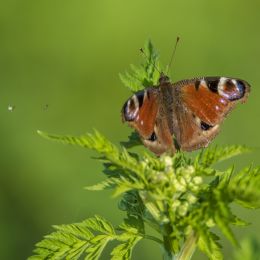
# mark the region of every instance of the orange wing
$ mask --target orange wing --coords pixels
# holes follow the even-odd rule
[[[154,153],[159,155],[166,151],[171,150],[173,153],[174,149],[172,135],[169,128],[167,121],[162,118],[159,111],[163,107],[159,103],[158,94],[159,88],[149,88],[143,91],[135,93],[125,104],[122,112],[123,120],[128,122],[128,124],[136,130],[140,136],[142,141],[144,145]]]
[[[176,135],[177,141],[182,149],[188,151],[197,149],[201,147],[206,147],[219,131],[219,125],[239,101],[244,102],[248,95],[250,88],[249,84],[246,82],[241,80],[221,77],[208,77],[201,79],[196,79],[179,82],[174,84],[176,88],[176,93],[178,93],[178,100],[176,110],[178,121],[178,125],[179,131]]]

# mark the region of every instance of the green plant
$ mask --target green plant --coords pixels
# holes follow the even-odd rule
[[[259,260],[260,258],[260,244],[255,237],[249,237],[247,238],[242,240],[240,244],[241,244],[241,247],[239,249],[235,251],[234,260]]]
[[[98,159],[104,164],[105,180],[86,189],[96,191],[107,189],[113,190],[113,196],[121,196],[119,209],[125,211],[126,217],[120,225],[116,227],[100,216],[95,216],[78,223],[67,225],[54,226],[55,231],[36,244],[35,254],[28,259],[78,259],[83,256],[87,259],[98,259],[108,242],[113,240],[118,242],[111,253],[111,259],[130,259],[134,247],[141,239],[149,239],[159,244],[163,249],[164,259],[190,259],[194,251],[197,247],[211,259],[223,259],[219,237],[211,231],[213,227],[218,227],[223,234],[236,246],[238,243],[231,229],[231,225],[243,226],[248,224],[233,213],[230,207],[230,203],[236,203],[244,207],[254,209],[260,207],[260,168],[247,167],[235,174],[234,166],[222,171],[218,170],[211,165],[249,151],[246,147],[237,145],[233,146],[209,148],[202,150],[193,158],[181,152],[177,152],[174,156],[164,155],[158,158],[148,153],[140,155],[129,151],[124,147],[131,147],[139,143],[135,134],[131,135],[128,141],[122,147],[118,148],[98,132],[77,137],[53,135],[39,131],[40,136],[68,144],[78,145],[85,148],[94,150],[102,156]],[[138,67],[133,67],[133,74],[120,75],[123,81],[133,92],[148,85],[154,85],[158,79],[160,73],[154,69],[154,63],[159,68],[158,57],[150,41],[144,49],[146,56],[145,63]],[[146,229],[147,225],[157,231],[157,236],[148,235]]]

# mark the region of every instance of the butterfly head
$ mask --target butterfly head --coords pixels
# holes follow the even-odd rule
[[[159,80],[159,84],[162,85],[166,83],[170,83],[170,78],[162,72],[161,72]]]

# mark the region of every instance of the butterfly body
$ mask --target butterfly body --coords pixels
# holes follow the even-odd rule
[[[220,125],[225,118],[238,102],[245,102],[251,86],[245,81],[237,79],[225,77],[213,77],[197,78],[171,83],[168,77],[162,74],[159,80],[158,86],[150,87],[142,91],[136,93],[125,102],[122,111],[122,115],[123,121],[125,121],[138,132],[144,145],[157,155],[159,155],[167,151],[174,153],[177,148],[186,151],[192,151],[208,145],[214,137],[218,134]]]

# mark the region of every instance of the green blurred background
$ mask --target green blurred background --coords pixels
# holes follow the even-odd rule
[[[79,148],[50,142],[37,135],[36,130],[39,129],[53,133],[76,135],[91,131],[95,128],[116,143],[126,139],[131,129],[121,124],[120,111],[122,105],[131,93],[119,81],[118,73],[128,69],[130,63],[139,64],[142,58],[138,50],[149,37],[160,52],[162,62],[167,65],[177,35],[181,38],[171,73],[172,79],[177,80],[196,76],[223,75],[243,78],[251,83],[252,91],[247,104],[237,108],[223,125],[221,134],[214,140],[213,144],[244,144],[257,148],[252,154],[239,157],[230,162],[235,164],[237,168],[250,164],[259,165],[260,145],[259,133],[260,127],[259,115],[260,79],[259,65],[260,57],[260,2],[256,0],[183,1],[169,0],[160,1],[134,0],[129,1],[115,0],[106,1],[58,0],[3,0],[0,4],[0,111],[1,124],[0,131],[1,140],[0,209],[0,259],[24,259],[32,253],[33,245],[52,230],[50,225],[55,224],[78,222],[97,213],[118,224],[124,215],[117,210],[117,200],[111,199],[111,192],[91,192],[83,190],[84,186],[93,184],[102,179],[102,167],[99,162],[91,159],[96,154]],[[245,211],[237,208],[241,215],[253,225],[235,231],[239,239],[255,235],[260,241],[260,211]],[[134,259],[160,259],[161,255],[160,248],[146,240],[138,245],[134,253]],[[229,259],[234,249],[224,240],[225,259]],[[13,113],[7,110],[9,104],[15,105]],[[196,252],[195,259],[206,259]]]

